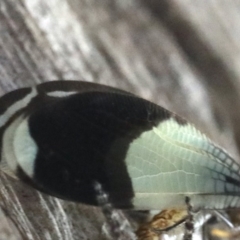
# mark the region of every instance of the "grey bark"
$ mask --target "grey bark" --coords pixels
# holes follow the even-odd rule
[[[0,95],[17,88],[58,79],[67,80],[71,79],[97,82],[121,88],[142,96],[183,116],[212,138],[216,142],[223,146],[239,161],[240,131],[240,95],[240,38],[240,1],[236,0],[106,0],[99,1],[88,0],[0,0]],[[1,239],[25,239],[100,239],[102,226],[104,219],[100,209],[62,201],[39,193],[18,181],[14,180],[0,173],[1,185],[0,189],[1,205],[5,214],[17,227],[19,235],[12,225],[3,229],[2,234]],[[0,225],[6,226],[3,216]]]

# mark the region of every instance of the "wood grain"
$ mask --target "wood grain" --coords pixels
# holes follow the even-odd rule
[[[0,95],[17,88],[55,79],[69,80],[83,80],[96,82],[118,87],[138,94],[184,116],[224,147],[237,158],[240,144],[240,94],[240,38],[240,0],[104,0],[100,1],[84,0],[1,0],[0,5]],[[16,224],[21,236],[17,236],[16,231],[12,231],[13,239],[100,239],[102,226],[104,219],[99,209],[62,201],[42,195],[26,186],[1,174],[1,186],[0,190],[1,204],[6,215]]]

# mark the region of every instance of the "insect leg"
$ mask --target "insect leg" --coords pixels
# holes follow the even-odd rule
[[[193,216],[192,207],[190,203],[190,198],[188,197],[185,198],[185,202],[187,206],[187,208],[188,216],[185,223],[185,232],[183,238],[183,240],[192,240],[192,236],[194,231],[194,220]]]
[[[105,217],[107,222],[107,226],[105,226],[105,232],[106,232],[115,240],[135,240],[136,236],[133,231],[128,220],[124,215],[121,210],[117,210],[113,208],[111,203],[109,202],[107,193],[104,192],[100,183],[96,182],[94,184],[94,188],[97,194],[97,200],[99,205],[102,209],[102,211]]]

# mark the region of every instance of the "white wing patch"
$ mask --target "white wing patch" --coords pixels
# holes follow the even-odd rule
[[[21,166],[22,170],[30,177],[32,177],[34,173],[34,165],[37,152],[37,146],[34,141],[31,137],[29,132],[28,123],[27,119],[24,119],[20,116],[8,127],[4,133],[3,137],[2,154],[2,158],[1,165],[6,167],[7,165],[13,173],[16,173],[18,166]]]
[[[6,162],[8,167],[9,165],[9,169],[15,173],[16,173],[18,164],[14,149],[13,145],[14,137],[15,132],[22,120],[21,116],[20,118],[17,118],[14,122],[13,121],[5,131],[3,135],[2,144],[2,150],[1,157],[2,155],[1,164],[0,162],[1,166],[2,164],[6,166]]]
[[[145,132],[138,138],[132,142],[127,153],[126,162],[133,186],[135,194],[134,205],[140,208],[151,202],[155,202],[152,206],[153,210],[157,206],[161,208],[172,204],[184,204],[184,196],[194,196],[195,202],[200,204],[198,195],[228,195],[240,193],[240,184],[238,185],[226,182],[226,176],[230,177],[240,182],[239,166],[234,161],[228,154],[216,146],[204,135],[189,124],[180,125],[172,118],[161,123],[150,131]]]
[[[68,91],[70,92],[66,91],[54,91],[46,93],[48,96],[55,97],[64,97],[76,94],[77,93],[79,92],[73,91]]]
[[[0,117],[0,127],[4,126],[11,117],[18,111],[22,109],[28,105],[35,96],[37,96],[37,92],[36,88],[32,88],[32,91],[23,98],[24,99],[19,100],[9,107]]]
[[[29,129],[28,122],[25,118],[25,120],[21,122],[21,123],[16,130],[14,137],[14,140],[13,145],[16,158],[18,163],[26,174],[30,177],[33,177],[34,173],[34,165],[38,149],[36,144],[30,134]]]

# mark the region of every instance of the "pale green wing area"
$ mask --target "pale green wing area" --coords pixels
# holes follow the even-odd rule
[[[236,196],[240,195],[240,167],[225,151],[215,145],[204,135],[190,124],[181,125],[173,118],[164,121],[159,123],[158,127],[153,127],[152,130],[142,133],[139,138],[133,141],[130,146],[127,154],[126,161],[128,169],[132,182],[135,194],[135,204],[141,208],[141,205],[159,205],[154,202],[158,200],[161,204],[169,200],[173,204],[184,203],[184,196],[197,196],[229,195]],[[145,199],[144,203],[140,201],[144,201],[140,199]]]

